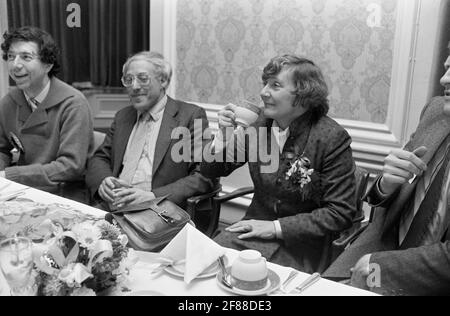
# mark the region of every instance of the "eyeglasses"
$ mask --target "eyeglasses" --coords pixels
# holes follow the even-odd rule
[[[148,85],[151,81],[151,77],[146,73],[140,73],[136,75],[138,76],[130,75],[128,75],[122,76],[121,80],[124,87],[130,87],[134,85],[135,79],[141,85]]]
[[[38,55],[33,52],[32,53],[26,52],[22,52],[18,53],[8,52],[7,55],[7,61],[12,61],[16,60],[16,57],[19,56],[20,60],[24,61],[25,62],[30,62],[35,59],[39,57]]]

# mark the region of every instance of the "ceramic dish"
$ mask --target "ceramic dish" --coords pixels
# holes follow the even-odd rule
[[[252,296],[267,295],[276,290],[280,287],[280,278],[276,272],[268,268],[268,279],[266,287],[262,289],[257,290],[253,291],[242,290],[235,287],[231,288],[224,285],[222,281],[222,270],[217,275],[216,280],[220,288],[226,291],[239,295]],[[228,273],[230,273],[230,268],[227,268]]]

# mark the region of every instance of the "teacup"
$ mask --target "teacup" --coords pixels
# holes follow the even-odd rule
[[[261,112],[261,108],[257,105],[247,100],[242,100],[237,105],[235,109],[235,114],[236,118],[235,120],[237,124],[246,127],[250,126],[253,123],[257,120]]]
[[[238,259],[236,258],[231,267],[231,284],[238,289],[250,291],[261,290],[267,286],[268,270],[266,260],[261,254],[261,253],[255,250],[244,250],[239,253]]]

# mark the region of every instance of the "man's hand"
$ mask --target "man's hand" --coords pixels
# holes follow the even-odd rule
[[[370,262],[371,254],[367,254],[360,258],[359,260],[354,267],[350,269],[351,273],[351,285],[359,288],[368,290],[369,288],[367,284],[367,279],[370,273]]]
[[[264,239],[275,239],[276,237],[275,225],[274,225],[273,221],[251,220],[245,220],[236,223],[226,228],[225,230],[231,232],[240,232],[245,233],[238,236],[239,239],[245,239],[254,237]]]
[[[123,188],[121,187],[128,188],[131,186],[129,184],[122,180],[114,177],[106,177],[102,182],[98,190],[99,196],[105,201],[109,203],[113,203],[115,199],[115,196],[114,189]]]
[[[120,208],[126,205],[133,204],[138,204],[149,201],[155,199],[154,193],[131,187],[132,188],[122,188],[114,189],[115,199],[113,203],[116,207]]]
[[[419,158],[424,156],[428,149],[424,146],[420,146],[412,152],[399,149],[392,150],[388,156],[384,159],[383,175],[380,181],[380,188],[383,194],[391,194],[400,186],[405,183],[415,175],[420,176],[427,168],[426,164]]]

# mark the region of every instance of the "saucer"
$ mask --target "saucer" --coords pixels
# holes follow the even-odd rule
[[[216,280],[220,288],[224,290],[238,295],[253,296],[267,295],[272,292],[276,290],[280,287],[280,278],[276,272],[268,268],[268,279],[266,287],[255,291],[243,290],[234,287],[231,289],[226,286],[222,282],[222,270],[217,275]],[[227,268],[227,272],[230,273],[230,268]]]
[[[218,273],[219,269],[218,261],[216,260],[208,267],[201,273],[195,278],[207,278],[215,276]],[[185,266],[184,262],[181,264],[165,267],[164,269],[166,272],[175,276],[184,278],[185,268]]]

